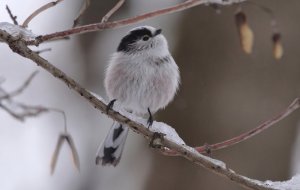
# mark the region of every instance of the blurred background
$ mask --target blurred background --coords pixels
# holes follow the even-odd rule
[[[52,52],[46,52],[41,55],[71,76],[88,89],[106,98],[103,83],[105,69],[110,56],[115,50],[122,36],[133,27],[139,25],[150,25],[162,29],[169,43],[170,49],[181,71],[182,83],[178,94],[173,102],[165,109],[156,114],[156,119],[167,123],[174,127],[187,144],[194,146],[219,142],[251,129],[285,109],[295,98],[300,96],[300,65],[298,58],[300,51],[300,26],[298,21],[300,5],[299,0],[270,0],[254,1],[273,10],[283,36],[284,56],[279,62],[273,59],[271,37],[270,16],[252,4],[242,4],[243,9],[254,32],[255,40],[253,53],[249,56],[243,53],[240,46],[234,19],[237,6],[221,7],[219,15],[212,7],[200,6],[178,13],[157,17],[141,23],[118,29],[90,33],[78,36],[72,36],[70,40],[46,43],[35,49],[52,48]],[[184,189],[241,190],[239,186],[181,158],[164,156],[148,148],[148,144],[141,136],[130,132],[121,162],[116,168],[95,166],[96,150],[112,123],[111,119],[100,113],[62,83],[30,61],[15,54],[4,44],[0,44],[0,76],[6,79],[2,86],[8,91],[15,89],[35,70],[41,71],[18,100],[28,104],[48,106],[62,109],[66,112],[69,131],[73,137],[78,150],[81,163],[80,174],[73,167],[69,149],[65,145],[61,150],[54,175],[50,176],[50,161],[59,135],[63,130],[63,121],[60,115],[53,113],[46,114],[19,122],[0,109],[0,190],[61,190],[65,189],[80,190],[102,190],[113,189],[134,190],[168,189],[179,190]],[[288,180],[293,174],[300,173],[300,143],[299,110],[269,130],[235,146],[212,153],[212,157],[222,160],[231,168],[243,175],[261,180]],[[66,0],[56,6],[42,13],[29,24],[29,28],[36,34],[46,34],[70,28],[82,4],[81,0]],[[146,12],[175,4],[183,1],[137,0],[127,0],[122,8],[110,20],[132,17]],[[37,8],[50,1],[42,0],[28,0],[23,2],[16,0],[5,0],[0,2],[0,22],[11,22],[4,5],[8,4],[20,23]],[[102,1],[91,0],[91,5],[82,20],[83,24],[98,22],[117,1],[108,0]]]

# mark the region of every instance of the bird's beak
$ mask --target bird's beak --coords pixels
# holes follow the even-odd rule
[[[156,36],[160,34],[161,34],[162,30],[163,29],[158,29],[154,32],[154,36]]]

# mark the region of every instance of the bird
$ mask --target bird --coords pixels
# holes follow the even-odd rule
[[[152,126],[153,120],[152,114],[166,107],[173,99],[178,90],[180,82],[180,76],[179,69],[177,65],[169,51],[167,40],[162,33],[162,29],[157,29],[151,26],[140,26],[132,29],[121,39],[116,52],[112,55],[105,73],[104,85],[108,98],[111,100],[107,106],[107,111],[112,108],[115,102],[123,109],[137,116],[144,117],[148,115],[148,128]],[[129,128],[125,124],[121,124],[115,121],[109,131],[103,143],[99,146],[96,157],[96,164],[115,166],[119,163],[123,151]]]

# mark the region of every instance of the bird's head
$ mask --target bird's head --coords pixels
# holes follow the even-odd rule
[[[163,51],[164,49],[168,50],[167,42],[164,36],[161,34],[162,30],[149,26],[140,26],[142,27],[137,27],[130,30],[128,34],[123,37],[118,47],[117,51],[131,54],[138,53],[152,52],[157,50],[158,51]]]

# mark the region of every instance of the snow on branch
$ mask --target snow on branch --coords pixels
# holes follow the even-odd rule
[[[267,181],[264,183],[271,187],[278,190],[296,190],[300,189],[300,174],[298,174],[294,176],[289,180],[287,181]]]

